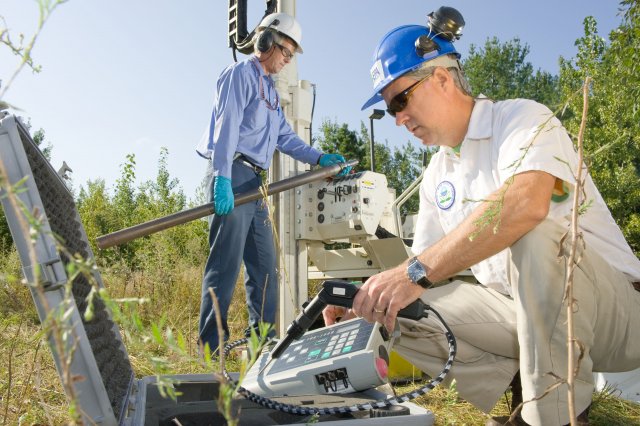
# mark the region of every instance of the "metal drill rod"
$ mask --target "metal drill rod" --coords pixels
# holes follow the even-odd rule
[[[212,202],[200,206],[175,213],[105,235],[97,237],[97,245],[100,249],[104,249],[125,243],[140,237],[146,236],[178,225],[216,213]],[[267,188],[267,195],[272,195],[299,186],[338,174],[344,168],[358,164],[359,160],[350,160],[346,162],[322,168],[269,184]],[[234,195],[234,205],[241,205],[262,198],[263,194],[259,189]]]

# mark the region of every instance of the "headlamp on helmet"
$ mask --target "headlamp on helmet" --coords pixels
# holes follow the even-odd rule
[[[416,53],[424,58],[438,56],[431,53],[440,49],[439,46],[433,39],[437,35],[450,42],[460,39],[465,23],[464,19],[460,13],[455,9],[450,7],[443,6],[427,15],[427,25],[429,29],[429,34],[425,34],[418,37],[415,42]]]
[[[381,92],[392,82],[401,76],[418,68],[425,62],[447,55],[452,55],[461,58],[452,43],[461,37],[465,22],[462,16],[456,9],[444,6],[427,15],[427,26],[413,25],[407,25],[395,28],[386,34],[379,43],[374,53],[373,64],[371,71],[371,76],[373,80],[374,93],[363,106],[362,110],[382,100]]]

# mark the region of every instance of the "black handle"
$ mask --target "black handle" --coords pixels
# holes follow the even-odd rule
[[[348,308],[352,308],[353,300],[359,289],[358,287],[350,282],[339,280],[328,280],[322,283],[323,288],[318,295],[309,302],[295,320],[291,323],[287,329],[286,334],[276,345],[270,353],[271,359],[278,358],[291,343],[301,337],[315,321],[327,305],[334,305]],[[399,311],[397,316],[409,319],[418,320],[427,316],[427,305],[423,303],[419,298],[409,305]]]
[[[360,288],[349,282],[337,280],[330,280],[323,283],[323,290],[319,293],[318,297],[322,299],[327,305],[334,305],[351,308],[355,296]],[[397,316],[400,317],[415,320],[427,317],[428,313],[427,306],[420,298],[416,300],[398,312]]]
[[[400,317],[415,320],[419,320],[428,316],[428,306],[420,299],[416,299],[416,300],[398,312],[397,316]]]

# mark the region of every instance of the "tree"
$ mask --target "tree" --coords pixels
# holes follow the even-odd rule
[[[570,99],[562,122],[572,134],[577,134],[582,106],[580,97],[572,96],[582,85],[586,76],[592,77],[593,82],[589,104],[589,113],[584,143],[590,173],[616,221],[636,255],[640,254],[640,78],[640,7],[636,0],[626,0],[621,2],[623,13],[622,25],[610,33],[610,45],[597,33],[597,24],[594,18],[588,16],[584,21],[584,36],[577,40],[578,54],[574,59],[561,59],[560,85],[564,97]]]
[[[144,266],[158,265],[165,270],[179,258],[195,266],[201,265],[208,250],[207,237],[207,222],[203,220],[198,220],[172,228],[145,238],[145,244],[137,249],[136,256]],[[165,216],[185,209],[187,204],[185,196],[179,184],[179,180],[170,176],[167,163],[169,153],[166,147],[162,147],[158,164],[158,172],[155,180],[146,182],[140,185],[136,197],[136,216],[146,221]]]
[[[533,99],[554,109],[559,104],[558,77],[539,69],[534,72],[533,65],[525,60],[530,50],[528,45],[522,45],[518,37],[503,44],[495,37],[486,40],[484,47],[479,48],[471,44],[467,59],[463,61],[465,73],[475,95],[483,94],[495,100],[502,100],[516,98],[522,98]]]
[[[93,245],[97,237],[103,235],[112,231],[114,219],[113,218],[114,212],[104,179],[98,179],[94,181],[88,181],[85,188],[81,185],[78,197],[76,201],[76,208],[82,220],[82,223],[89,242]],[[111,252],[100,253],[99,259],[104,263],[108,263],[114,259],[111,258]],[[91,250],[96,254],[98,249],[94,246]]]
[[[147,208],[148,212],[143,214],[143,217],[164,215],[176,212],[185,208],[186,202],[186,198],[181,188],[179,188],[179,179],[170,177],[167,163],[169,153],[167,147],[162,147],[158,164],[158,172],[155,181],[147,181],[141,185],[137,197],[136,203],[138,209],[143,209]]]
[[[187,200],[179,184],[179,180],[170,176],[167,163],[169,154],[167,148],[162,148],[158,162],[158,172],[155,179],[146,181],[136,187],[135,156],[131,154],[127,155],[126,160],[121,166],[121,176],[117,179],[113,196],[111,196],[103,180],[89,181],[86,189],[81,187],[77,202],[77,208],[85,228],[89,241],[93,246],[97,237],[177,212],[186,208]],[[163,271],[171,271],[178,260],[193,266],[201,265],[207,253],[207,222],[200,220],[178,226],[158,233],[134,240],[108,250],[100,251],[100,264],[111,266],[118,265],[126,266],[128,270]]]
[[[121,176],[116,180],[115,193],[112,202],[113,214],[109,215],[111,230],[108,232],[111,232],[129,227],[140,222],[140,218],[136,211],[137,206],[134,185],[136,177],[135,172],[136,163],[134,154],[127,154],[125,163],[121,164]],[[135,254],[140,245],[140,240],[135,240],[119,247],[115,250],[126,262],[130,266],[136,266]]]
[[[45,142],[45,133],[44,129],[40,128],[33,134],[32,139],[41,150],[45,158],[49,161],[51,160],[51,155],[53,147],[50,142],[45,145],[42,144]]]
[[[359,136],[357,132],[349,129],[346,123],[340,125],[336,122],[324,120],[321,125],[320,129],[321,135],[317,137],[319,149],[325,152],[338,152],[348,159],[356,159],[360,160],[359,169],[365,169],[370,164],[367,158],[368,150],[368,146],[363,139]]]

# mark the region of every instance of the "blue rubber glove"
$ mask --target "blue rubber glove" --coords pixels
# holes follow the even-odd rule
[[[214,182],[214,200],[215,214],[220,215],[227,215],[234,209],[234,197],[231,185],[231,180],[223,176],[216,176]]]
[[[319,165],[322,167],[326,167],[341,163],[345,163],[346,162],[343,156],[339,154],[322,154],[319,159]],[[351,166],[348,166],[340,171],[336,176],[340,177],[348,174],[351,170]]]

